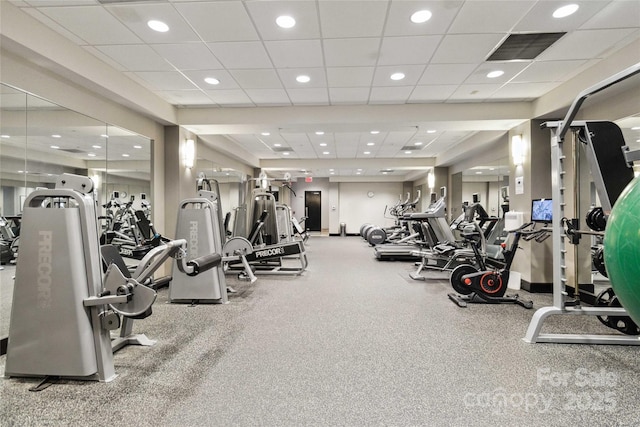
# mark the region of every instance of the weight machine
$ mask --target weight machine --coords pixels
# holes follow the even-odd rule
[[[61,377],[108,382],[116,377],[112,353],[129,344],[150,345],[156,343],[143,335],[132,334],[133,320],[149,317],[157,292],[145,285],[157,269],[170,257],[178,258],[180,270],[189,275],[196,275],[218,265],[221,260],[220,254],[211,254],[188,261],[183,257],[188,243],[184,240],[173,240],[154,248],[147,253],[131,276],[127,277],[115,263],[108,266],[104,275],[99,244],[99,229],[92,180],[87,177],[65,174],[58,176],[55,189],[38,189],[28,196],[24,205],[22,233],[23,239],[19,255],[21,261],[17,264],[5,370],[5,377]],[[120,328],[120,335],[112,339],[111,332]]]
[[[614,123],[599,121],[573,121],[581,105],[588,97],[612,86],[640,72],[640,62],[581,92],[572,103],[563,121],[546,122],[542,126],[551,130],[551,162],[553,213],[552,228],[553,254],[553,305],[541,308],[535,312],[523,340],[528,343],[546,342],[551,343],[608,344],[640,345],[640,338],[614,334],[568,334],[540,333],[544,322],[550,315],[580,315],[604,317],[623,317],[628,315],[624,308],[611,306],[601,307],[585,307],[581,305],[577,271],[574,272],[574,299],[570,298],[566,290],[568,269],[566,256],[572,244],[575,251],[582,235],[594,234],[590,231],[580,230],[578,218],[565,218],[565,195],[572,194],[578,198],[578,163],[577,158],[581,150],[578,145],[582,146],[587,157],[595,186],[605,215],[609,214],[617,198],[634,176],[631,165],[634,160],[640,159],[640,151],[631,152],[625,144],[621,130]],[[565,187],[567,155],[565,151],[569,152],[574,162],[574,189]],[[574,145],[563,151],[565,135],[572,130]],[[577,212],[579,203],[573,203]]]

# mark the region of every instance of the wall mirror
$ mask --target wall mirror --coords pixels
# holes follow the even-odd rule
[[[3,243],[19,235],[19,227],[24,200],[36,188],[53,188],[59,174],[70,173],[92,177],[94,181],[99,208],[98,215],[104,215],[105,205],[117,192],[122,202],[130,201],[133,195],[136,210],[141,208],[142,194],[149,205],[147,212],[151,213],[151,141],[147,138],[68,109],[8,85],[0,84],[0,227]],[[0,273],[0,339],[5,339],[8,335],[15,265],[5,258]]]

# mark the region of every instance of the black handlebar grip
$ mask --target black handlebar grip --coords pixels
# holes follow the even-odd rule
[[[187,266],[191,267],[194,270],[190,273],[186,273],[190,276],[195,276],[200,273],[208,270],[219,265],[222,259],[221,254],[213,253],[196,258],[187,262]]]

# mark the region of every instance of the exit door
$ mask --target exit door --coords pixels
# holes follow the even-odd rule
[[[305,214],[307,217],[305,224],[306,229],[310,231],[321,231],[321,191],[305,191]]]

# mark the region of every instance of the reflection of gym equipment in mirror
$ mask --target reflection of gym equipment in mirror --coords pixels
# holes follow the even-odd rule
[[[602,306],[585,307],[581,298],[578,258],[580,240],[584,237],[601,231],[580,229],[579,213],[580,201],[580,156],[583,151],[586,155],[593,180],[605,216],[613,211],[620,196],[633,192],[633,186],[629,184],[634,177],[632,161],[640,159],[640,153],[629,151],[619,127],[614,123],[602,121],[573,121],[581,105],[586,98],[636,74],[640,73],[640,64],[637,64],[583,91],[576,97],[563,121],[543,123],[543,126],[551,130],[551,163],[553,212],[552,216],[553,262],[553,305],[538,309],[532,319],[524,339],[528,343],[548,342],[553,343],[610,344],[640,345],[640,338],[616,334],[578,334],[540,333],[544,322],[550,315],[572,315],[595,316],[606,319],[629,316],[626,309],[607,303]],[[631,266],[618,268],[622,274],[617,278],[609,276],[614,291],[617,283],[624,290],[639,286],[637,275],[624,274]],[[605,262],[609,271],[608,261],[619,266],[622,258],[621,249],[611,245],[609,255],[605,244]],[[612,239],[618,244],[629,248],[637,239],[637,227],[633,228],[633,233],[623,230],[623,239]],[[574,212],[565,211],[567,194],[573,195]],[[573,256],[573,271],[568,270],[567,256],[570,252]],[[573,162],[573,176],[566,175],[567,162]],[[623,216],[637,216],[637,204],[631,204],[636,207],[636,212],[625,212],[623,207]],[[630,310],[639,310],[638,301],[631,300]],[[608,230],[614,223],[608,223],[604,232],[606,243]],[[574,288],[573,296],[569,297],[567,286]],[[616,321],[609,325],[620,332],[626,331],[616,327]],[[571,140],[566,145],[565,136],[570,132]],[[565,182],[573,182],[573,188],[566,188]],[[634,253],[634,262],[626,264],[636,264],[638,253]],[[614,216],[610,215],[606,222],[613,221]],[[630,239],[629,244],[623,244],[624,239]],[[625,306],[625,299],[620,298],[620,302]],[[616,233],[622,232],[614,226]],[[622,192],[628,186],[632,189]]]
[[[122,261],[111,263],[103,274],[101,252],[98,243],[98,223],[92,180],[82,176],[63,174],[58,179],[55,190],[35,190],[26,199],[22,228],[23,241],[19,257],[30,261],[17,264],[5,373],[9,377],[33,377],[50,376],[105,381],[110,381],[116,377],[113,361],[113,352],[129,344],[151,345],[155,342],[142,335],[131,334],[133,320],[148,317],[157,292],[145,285],[157,269],[170,257],[180,258],[180,270],[189,275],[196,275],[218,265],[221,260],[220,255],[213,253],[188,261],[183,255],[188,246],[186,240],[174,240],[150,250],[130,277],[121,270]],[[45,388],[51,383],[48,377],[34,391]],[[109,332],[119,328],[121,335],[113,340]]]

